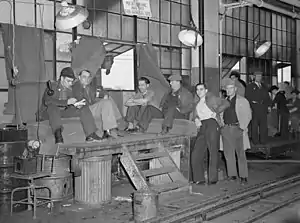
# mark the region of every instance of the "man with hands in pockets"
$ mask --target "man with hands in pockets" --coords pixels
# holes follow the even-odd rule
[[[221,130],[224,154],[226,160],[228,176],[230,180],[236,180],[239,176],[242,184],[247,183],[248,173],[247,161],[245,151],[246,149],[250,148],[250,145],[248,135],[248,126],[252,118],[252,113],[250,105],[247,99],[237,94],[237,89],[235,81],[228,78],[224,78],[223,81],[223,86],[225,87],[228,97],[227,99],[230,104],[230,106],[224,110],[223,117],[224,125]],[[237,155],[238,168],[238,172],[236,165],[236,157]]]

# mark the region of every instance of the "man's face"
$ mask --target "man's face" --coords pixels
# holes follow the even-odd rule
[[[175,91],[180,90],[178,89],[182,86],[181,85],[180,81],[176,81],[172,80],[174,81],[170,81],[170,85],[173,91]]]
[[[274,95],[274,97],[277,93],[279,91],[275,89],[271,91],[272,95]]]
[[[145,83],[147,82],[144,81],[143,80],[139,81],[138,85],[139,83],[138,89],[139,87],[140,92],[144,92],[148,89],[149,85]]]
[[[202,85],[198,85],[196,89],[196,92],[199,97],[202,98],[206,95],[207,91],[207,89],[204,89],[206,88]]]
[[[292,93],[292,95],[291,95],[293,100],[294,100],[298,98],[298,95],[296,93]]]
[[[231,97],[235,95],[237,88],[233,85],[228,85],[227,84],[226,89],[227,96]]]
[[[71,88],[73,84],[74,80],[73,78],[67,77],[61,77],[61,82],[62,86],[64,86],[66,88]]]
[[[256,75],[255,76],[255,81],[260,82],[261,82],[262,78],[262,75],[260,74]]]
[[[232,79],[234,81],[238,80],[236,79],[238,78],[234,75],[233,75],[229,78]]]
[[[91,80],[91,74],[89,72],[85,71],[83,71],[79,77],[79,79],[82,85],[86,86],[90,84]]]

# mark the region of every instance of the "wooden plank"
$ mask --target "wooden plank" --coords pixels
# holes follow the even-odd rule
[[[120,154],[122,153],[122,145],[126,145],[129,151],[135,151],[139,148],[143,150],[147,144],[147,148],[153,148],[157,145],[158,141],[166,145],[167,145],[170,150],[175,149],[179,146],[185,146],[189,141],[190,137],[186,136],[182,136],[176,135],[177,136],[172,136],[154,137],[145,139],[138,138],[131,141],[122,143],[118,142],[108,144],[96,142],[92,143],[84,143],[80,144],[76,143],[69,145],[64,144],[59,146],[59,152],[63,154],[70,155],[78,156],[78,158],[84,158],[98,156]]]
[[[251,149],[253,148],[257,149],[261,148],[262,149],[266,148],[279,147],[287,145],[291,145],[295,144],[300,143],[300,140],[279,140],[281,141],[274,140],[274,141],[266,143],[267,144],[261,144],[257,145],[253,144],[251,145]]]
[[[144,177],[141,173],[141,171],[137,165],[135,163],[130,153],[126,147],[127,146],[123,146],[122,150],[123,152],[121,158],[120,156],[120,160],[125,169],[127,173],[134,185],[137,190],[149,190],[149,187]]]
[[[158,168],[146,170],[143,170],[142,172],[145,177],[149,177],[161,175],[171,173],[175,170],[176,170],[175,167],[171,166],[167,166],[167,167]]]
[[[152,153],[148,153],[140,154],[137,156],[133,158],[138,161],[143,160],[147,160],[157,158],[158,158],[168,155],[164,152],[156,152]]]

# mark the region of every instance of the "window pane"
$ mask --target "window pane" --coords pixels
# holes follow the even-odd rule
[[[8,89],[8,84],[7,77],[6,73],[5,60],[4,58],[0,58],[0,89]]]

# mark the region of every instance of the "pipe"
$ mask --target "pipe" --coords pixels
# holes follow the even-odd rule
[[[297,196],[291,199],[289,199],[277,205],[275,205],[271,208],[254,216],[249,219],[246,220],[240,223],[251,223],[255,222],[260,219],[280,209],[291,204],[296,202],[296,201],[300,200],[300,195],[297,195]]]
[[[246,162],[251,163],[263,163],[261,164],[270,163],[300,163],[300,160],[249,160]]]
[[[263,2],[265,1],[259,0],[245,0],[246,2],[251,3],[258,6],[259,7],[268,9],[272,11],[278,12],[282,14],[286,15],[295,19],[296,18],[300,19],[300,15],[298,13],[286,10],[287,9],[283,9],[268,3]],[[291,4],[290,2],[289,4]]]

